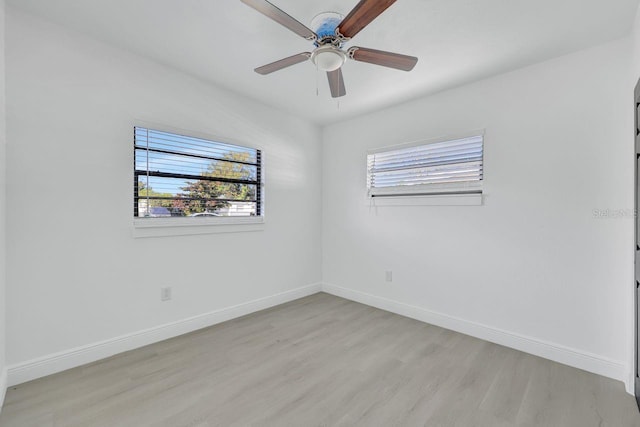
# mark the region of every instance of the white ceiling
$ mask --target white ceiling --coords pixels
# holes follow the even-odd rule
[[[44,17],[240,93],[321,124],[353,116],[527,65],[626,35],[631,30],[639,0],[399,0],[348,44],[419,56],[417,67],[410,73],[348,60],[343,69],[348,94],[337,101],[330,97],[326,76],[318,73],[309,61],[266,76],[255,74],[253,68],[297,53],[312,50],[310,43],[265,17],[237,0],[7,0],[13,6]],[[311,18],[322,11],[336,11],[346,15],[358,0],[270,0],[276,5],[309,27]]]

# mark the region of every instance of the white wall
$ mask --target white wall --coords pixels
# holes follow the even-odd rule
[[[624,39],[325,128],[323,139],[323,279],[335,293],[365,301],[624,380],[629,381],[632,316],[633,218],[632,90],[629,81],[631,39]],[[366,153],[368,149],[485,128],[485,194],[484,207],[427,206],[370,208],[365,201]],[[610,210],[611,217],[602,219],[594,217],[594,210]],[[393,270],[393,283],[385,283],[384,270]]]
[[[637,11],[632,32],[630,37],[632,38],[632,48],[633,70],[633,77],[637,83],[637,79],[640,75],[640,6]]]
[[[9,8],[7,12],[7,86],[8,258],[8,362],[11,366],[95,343],[321,282],[320,255],[320,133],[317,127],[263,105]],[[261,146],[265,154],[266,223],[263,231],[136,239],[132,238],[132,185],[133,173],[132,126],[140,120]],[[160,286],[173,286],[173,301],[160,303]]]
[[[6,327],[5,312],[6,265],[6,249],[5,245],[6,239],[6,228],[5,224],[6,210],[6,131],[5,108],[5,0],[0,0],[0,411],[6,388],[6,367],[5,358],[6,338],[5,331]]]

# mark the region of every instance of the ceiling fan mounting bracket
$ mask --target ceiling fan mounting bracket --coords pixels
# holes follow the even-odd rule
[[[316,46],[321,47],[319,46],[331,45],[339,48],[342,46],[342,42],[339,38],[335,36],[329,35],[330,36],[325,36],[317,39],[315,42]]]
[[[353,60],[354,59],[354,55],[357,50],[359,50],[359,48],[354,46],[354,47],[349,48],[347,51],[347,56],[348,58]]]

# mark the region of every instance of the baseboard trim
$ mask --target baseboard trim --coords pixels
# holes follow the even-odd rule
[[[580,369],[625,382],[626,390],[630,390],[628,382],[629,377],[628,368],[626,364],[590,353],[553,343],[491,327],[486,325],[447,315],[419,307],[347,288],[325,283],[322,287],[323,292],[360,303],[448,329],[508,347]]]
[[[191,332],[291,301],[320,292],[322,288],[322,284],[313,284],[277,294],[170,323],[95,343],[60,352],[24,362],[9,366],[4,372],[5,385],[12,386],[103,359],[121,353]]]
[[[7,380],[8,373],[7,372],[7,368],[3,367],[0,371],[0,412],[1,414],[4,403],[5,398],[8,385]]]
[[[343,298],[438,326],[508,347],[624,382],[628,393],[633,394],[633,384],[629,384],[629,368],[623,363],[586,352],[495,328],[382,297],[330,284],[323,283],[310,285],[174,322],[42,357],[10,366],[0,371],[0,410],[7,388],[12,386],[103,359],[120,353],[138,348],[262,310],[320,292],[324,292]]]

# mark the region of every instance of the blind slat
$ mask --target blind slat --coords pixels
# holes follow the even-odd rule
[[[406,169],[414,169],[422,167],[441,165],[464,163],[475,161],[482,161],[482,153],[478,153],[473,155],[465,155],[447,156],[425,159],[417,159],[412,162],[390,162],[379,166],[379,163],[370,165],[370,171],[375,172],[381,172]]]
[[[474,150],[482,150],[483,143],[475,143],[462,144],[446,147],[424,149],[419,147],[412,147],[403,151],[398,150],[388,153],[376,153],[374,155],[377,160],[385,161],[389,159],[399,159],[407,157],[423,157],[432,153],[436,154],[445,153],[456,151],[461,152]]]

